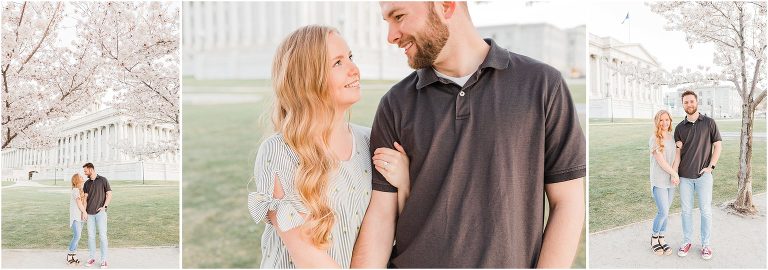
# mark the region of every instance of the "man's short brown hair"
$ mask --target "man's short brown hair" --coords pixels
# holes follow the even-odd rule
[[[94,165],[91,163],[85,163],[87,164],[83,165],[83,168],[87,168],[94,169]]]
[[[684,91],[681,95],[681,101],[685,96],[689,95],[693,95],[694,96],[696,100],[698,100],[698,96],[697,95],[694,91],[690,90],[688,90]]]

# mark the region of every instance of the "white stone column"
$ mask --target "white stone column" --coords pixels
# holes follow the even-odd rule
[[[79,132],[78,135],[77,144],[78,148],[77,153],[77,160],[76,164],[80,164],[83,163],[84,157],[84,145],[84,132]]]
[[[131,146],[136,146],[138,142],[137,141],[137,136],[138,134],[136,124],[132,124],[128,127],[130,128]]]
[[[82,143],[83,148],[83,152],[82,159],[80,163],[85,163],[90,162],[90,160],[89,151],[91,146],[89,141],[91,137],[89,133],[90,133],[88,129],[87,129],[83,131],[83,145]]]
[[[103,152],[104,146],[103,148],[102,130],[103,126],[99,126],[96,130],[96,139],[97,143],[96,152],[96,160],[100,162],[103,161]]]
[[[68,146],[67,165],[67,166],[71,166],[74,162],[75,153],[74,142],[74,136],[75,135],[71,134],[68,136],[68,140],[67,142]]]
[[[60,137],[57,141],[57,148],[56,159],[56,163],[55,163],[57,166],[61,164],[61,159],[62,155],[61,154],[63,139],[61,138]]]
[[[244,19],[241,20],[245,27],[244,29],[242,43],[244,47],[252,47],[254,44],[254,24],[256,23],[253,10],[255,3],[251,2],[241,2],[241,8],[244,12],[243,15]]]
[[[110,127],[111,129],[111,124],[107,124],[104,131],[105,133],[105,145],[104,160],[108,162],[112,160],[112,150],[111,146],[112,142],[111,138],[111,134]]]
[[[79,162],[79,157],[78,159],[79,151],[79,141],[78,143],[79,137],[79,133],[75,133],[72,137],[71,141],[72,147],[72,156],[71,158],[70,165],[73,165]]]
[[[204,43],[207,42],[203,36],[207,33],[206,31],[211,27],[206,24],[208,21],[207,14],[209,13],[204,13],[204,8],[208,4],[205,2],[182,2],[191,6],[192,6],[192,24],[196,30],[193,36],[193,43],[194,49],[198,52],[202,51],[206,48]]]
[[[228,44],[227,47],[234,47],[239,48],[241,44],[240,43],[241,25],[243,25],[239,20],[239,13],[241,9],[242,2],[223,2],[227,9],[222,8],[222,12],[224,12],[229,21],[226,28],[220,27],[220,31],[226,31],[228,36],[226,44]]]
[[[226,48],[227,44],[227,31],[226,22],[227,16],[226,9],[227,5],[232,3],[216,2],[212,2],[215,13],[214,17],[216,20],[214,25],[216,29],[215,34],[213,37],[216,41],[215,46],[216,49],[221,49]]]
[[[269,4],[273,4],[275,8],[274,7],[273,13],[271,17],[274,21],[281,21],[283,17],[282,16],[282,6],[287,3],[279,2],[273,2]],[[270,28],[273,28],[274,32],[271,33],[272,40],[277,40],[284,36],[282,29],[283,24],[281,23],[276,23],[278,24],[270,25]]]
[[[97,150],[96,129],[91,127],[90,131],[91,135],[89,139],[89,145],[90,143],[89,151],[90,155],[89,158],[89,162],[95,162],[96,160],[96,148]]]
[[[257,45],[268,44],[269,35],[268,22],[267,24],[268,9],[267,2],[255,2],[256,10],[257,14],[256,18],[257,18],[256,26],[258,27],[257,34]]]
[[[192,14],[194,6],[191,2],[182,2],[182,9],[186,12],[182,12],[182,29],[183,33],[182,34],[182,40],[183,50],[186,50],[190,48],[194,45],[193,40],[193,33],[192,29],[195,29],[196,25],[192,25]],[[109,125],[106,126],[109,127]]]
[[[63,137],[63,147],[62,160],[61,165],[63,166],[67,166],[69,161],[68,158],[70,154],[69,145],[70,147],[69,141],[68,143],[69,138],[69,135]]]
[[[84,148],[83,163],[92,162],[92,155],[91,151],[93,147],[92,143],[92,139],[93,135],[92,129],[86,129],[84,132]]]
[[[127,123],[123,122],[120,125],[120,137],[121,143],[123,143],[126,145],[130,142],[128,136],[128,127]],[[121,148],[118,154],[120,161],[124,161],[125,159],[125,155]]]
[[[201,11],[205,12],[203,16],[201,16],[205,21],[203,24],[206,30],[204,35],[205,41],[204,50],[208,50],[212,49],[216,47],[215,39],[216,35],[216,30],[217,25],[214,19],[216,18],[215,9],[217,4],[214,2],[199,2]]]

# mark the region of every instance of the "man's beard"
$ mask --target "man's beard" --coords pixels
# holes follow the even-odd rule
[[[685,108],[685,112],[689,115],[691,115],[697,112],[697,106],[692,108],[688,109],[690,108]]]
[[[421,38],[417,39],[411,36],[408,40],[402,43],[414,42],[412,46],[417,48],[415,55],[411,58],[408,59],[408,63],[411,68],[416,69],[431,67],[434,63],[438,55],[442,50],[446,43],[450,35],[447,26],[440,21],[435,11],[434,10],[430,10],[427,23],[427,29],[418,34]]]

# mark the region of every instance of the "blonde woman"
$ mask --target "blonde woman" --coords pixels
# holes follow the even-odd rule
[[[657,213],[653,222],[651,245],[652,251],[657,255],[670,255],[672,252],[671,248],[665,241],[664,236],[667,226],[669,209],[673,200],[675,187],[680,181],[677,171],[679,161],[675,153],[676,149],[671,126],[672,119],[670,114],[665,110],[659,110],[654,117],[654,134],[649,138],[650,158],[650,179],[652,190],[652,194],[657,207]]]
[[[266,223],[261,242],[262,268],[349,268],[354,245],[371,196],[371,184],[372,162],[369,147],[370,128],[350,124],[345,119],[346,112],[361,97],[359,69],[352,60],[352,52],[337,30],[323,26],[312,25],[300,28],[289,35],[278,48],[274,58],[272,76],[275,98],[272,120],[276,134],[269,137],[260,146],[255,163],[254,179],[255,191],[249,193],[249,209],[254,221]],[[401,152],[390,149],[380,149],[376,152],[386,153],[388,161],[378,160],[382,166],[400,173],[392,173],[395,183],[407,182],[407,160],[400,147]]]
[[[77,173],[71,177],[71,186],[69,216],[69,223],[71,230],[72,228],[73,236],[69,245],[69,252],[66,259],[68,264],[73,265],[79,265],[80,261],[76,255],[77,248],[81,235],[83,223],[87,218],[85,207],[83,187],[84,179]]]

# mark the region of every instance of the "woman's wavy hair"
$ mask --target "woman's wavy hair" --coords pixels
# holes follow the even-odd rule
[[[657,148],[661,154],[664,150],[664,145],[663,136],[665,132],[669,134],[672,130],[672,124],[671,126],[672,119],[671,115],[668,111],[664,110],[660,110],[655,114],[654,119],[654,135],[656,139]],[[661,125],[661,116],[664,115],[665,113],[670,120],[670,125],[665,131]]]
[[[339,33],[335,28],[317,25],[308,25],[300,28],[291,33],[279,46],[274,57],[272,69],[272,83],[276,94],[272,116],[272,121],[275,131],[281,133],[289,146],[297,153],[299,162],[295,180],[296,187],[301,200],[309,211],[307,223],[303,226],[315,246],[327,249],[332,228],[335,221],[334,214],[328,203],[328,194],[330,174],[339,164],[329,146],[329,140],[336,112],[335,105],[327,80],[329,72],[327,49],[327,38],[332,33]]]
[[[82,185],[84,183],[84,179],[77,173],[75,173],[71,178],[71,187],[74,188],[78,188],[80,193],[80,198],[83,198],[84,194],[83,188]]]

